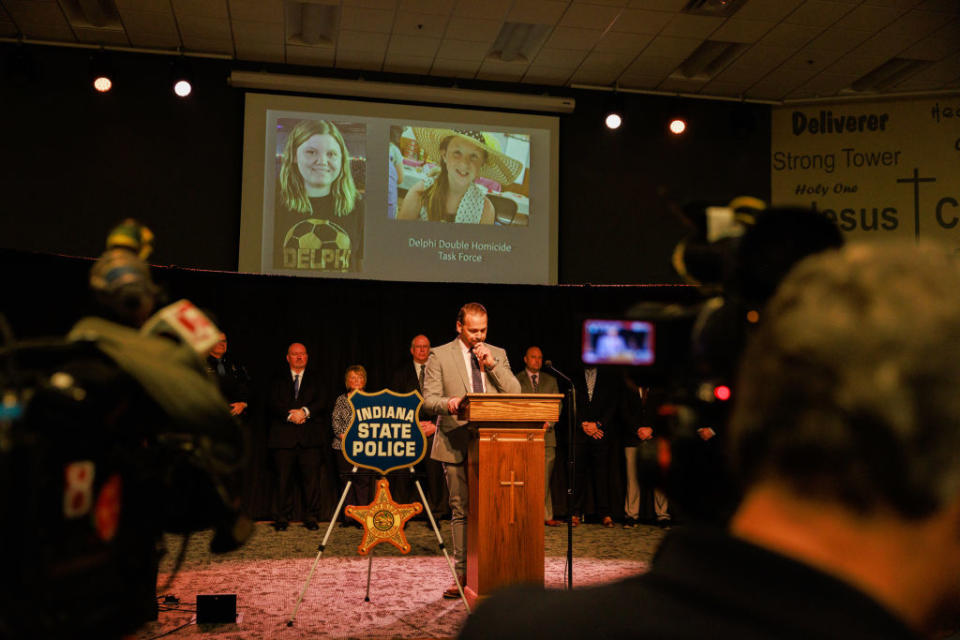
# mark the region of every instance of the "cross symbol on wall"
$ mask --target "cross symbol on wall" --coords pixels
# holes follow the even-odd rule
[[[514,487],[523,487],[525,483],[522,481],[517,481],[515,478],[515,470],[510,470],[510,481],[501,480],[499,484],[502,486],[510,486],[510,519],[509,524],[515,524],[515,496]]]

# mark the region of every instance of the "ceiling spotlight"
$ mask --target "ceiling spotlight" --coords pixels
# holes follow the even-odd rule
[[[605,101],[604,108],[605,118],[604,122],[607,127],[612,130],[616,130],[622,125],[625,112],[625,107],[622,94],[618,92],[615,86],[612,92]]]
[[[172,72],[172,76],[173,90],[176,95],[181,98],[186,98],[192,94],[192,85],[191,74],[187,64],[180,58],[173,63]]]
[[[686,131],[687,127],[687,123],[685,119],[677,117],[670,120],[669,126],[669,130],[672,134],[677,135],[681,135]]]
[[[107,55],[101,50],[94,53],[90,59],[90,73],[91,83],[94,89],[100,93],[107,93],[113,88],[112,71]]]
[[[174,93],[178,96],[182,98],[188,97],[192,91],[192,85],[188,80],[184,79],[179,80],[175,81],[173,89]]]
[[[95,77],[93,81],[93,86],[95,90],[101,93],[105,93],[111,90],[113,85],[111,79],[104,75],[100,75]]]

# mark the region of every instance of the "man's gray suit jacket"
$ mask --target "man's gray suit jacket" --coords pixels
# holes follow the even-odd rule
[[[428,410],[440,416],[431,456],[435,460],[451,463],[461,463],[465,461],[469,442],[469,433],[465,423],[449,413],[447,404],[450,397],[462,397],[472,391],[472,378],[466,367],[462,352],[461,342],[459,338],[431,350],[426,367],[424,385],[424,402]],[[491,370],[484,372],[486,393],[520,393],[520,386],[510,367],[506,353],[503,349],[485,343],[496,364]]]
[[[525,368],[515,375],[521,387],[521,393],[531,393],[554,394],[560,393],[556,378],[549,373],[539,372],[538,388],[534,392],[530,378]],[[544,443],[546,447],[556,447],[556,423],[552,423],[552,427],[544,432]]]

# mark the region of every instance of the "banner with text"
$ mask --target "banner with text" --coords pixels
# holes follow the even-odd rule
[[[890,239],[935,239],[960,252],[960,96],[916,100],[787,107],[774,109],[772,116],[771,204],[812,206],[834,219],[849,240]]]

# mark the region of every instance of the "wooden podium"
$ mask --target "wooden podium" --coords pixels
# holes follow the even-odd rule
[[[544,422],[556,422],[559,418],[563,394],[468,394],[460,406],[459,416],[477,430],[470,444],[467,462],[467,473],[469,488],[469,508],[467,528],[467,596],[472,599],[490,594],[494,589],[510,584],[523,583],[544,584],[544,502],[545,486]]]

